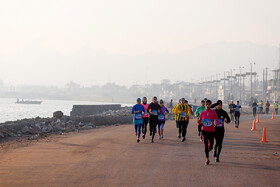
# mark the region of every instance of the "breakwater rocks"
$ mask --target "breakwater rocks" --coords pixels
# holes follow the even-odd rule
[[[26,138],[31,140],[35,140],[41,137],[44,137],[50,134],[59,134],[61,135],[68,132],[78,132],[81,130],[87,130],[97,128],[101,126],[106,126],[124,124],[129,124],[133,122],[133,115],[130,114],[132,108],[128,107],[124,107],[119,110],[109,110],[102,113],[89,116],[80,116],[74,117],[66,116],[62,116],[63,113],[58,111],[53,114],[56,117],[48,118],[40,118],[40,117],[29,119],[25,119],[21,120],[2,123],[0,125],[0,142],[8,140],[12,140],[18,138]]]

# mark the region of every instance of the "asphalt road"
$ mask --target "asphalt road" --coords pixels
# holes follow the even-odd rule
[[[251,133],[252,120],[244,121],[244,116],[239,129],[235,128],[233,124],[227,125],[223,148],[220,159],[221,163],[215,163],[213,157],[210,158],[211,162],[209,166],[204,165],[205,160],[202,142],[198,141],[196,121],[192,120],[188,128],[187,141],[183,143],[176,137],[177,131],[174,121],[168,121],[165,126],[165,138],[161,140],[156,139],[154,144],[150,144],[150,137],[137,143],[133,130],[133,125],[114,126],[67,134],[61,136],[56,135],[34,142],[10,142],[2,145],[0,163],[0,186],[279,186],[280,180],[280,118],[274,120],[261,118],[261,123],[257,124],[258,131]],[[267,137],[270,143],[260,143],[263,125],[267,127]],[[277,155],[273,154],[278,151]]]

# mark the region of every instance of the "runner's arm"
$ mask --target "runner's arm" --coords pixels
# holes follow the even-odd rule
[[[229,116],[227,112],[225,110],[225,114],[224,115],[226,119],[227,123],[230,123],[231,121]]]
[[[220,124],[219,120],[217,116],[217,113],[215,111],[213,116],[216,121],[216,126]],[[213,122],[213,124],[214,124],[214,123]]]

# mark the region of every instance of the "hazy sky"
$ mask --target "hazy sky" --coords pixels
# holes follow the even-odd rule
[[[129,85],[136,83],[153,82],[158,82],[162,79],[167,78],[173,81],[180,80],[188,81],[193,80],[200,80],[199,76],[209,76],[207,70],[211,70],[213,75],[220,72],[214,72],[224,59],[230,58],[238,53],[224,55],[224,53],[205,59],[204,54],[198,52],[201,46],[207,46],[211,48],[211,44],[223,43],[236,45],[241,42],[249,42],[270,48],[272,52],[256,58],[254,54],[240,54],[240,61],[228,62],[223,62],[224,70],[235,68],[247,62],[246,67],[251,60],[256,61],[260,69],[266,65],[265,55],[269,54],[269,63],[277,62],[277,48],[280,41],[280,0],[159,0],[32,0],[0,0],[0,78],[6,82],[13,85],[27,84],[57,85],[61,86],[71,80],[85,85],[103,84],[109,81],[120,84]],[[200,66],[204,68],[198,72]],[[197,50],[193,55],[192,50]]]

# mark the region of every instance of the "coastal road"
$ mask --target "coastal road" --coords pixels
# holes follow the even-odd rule
[[[227,125],[223,148],[220,159],[221,163],[215,163],[211,151],[210,166],[203,165],[205,161],[203,147],[197,135],[197,125],[193,119],[188,128],[187,141],[183,143],[176,137],[177,131],[174,121],[168,121],[165,126],[165,138],[161,140],[156,139],[154,144],[150,143],[149,137],[137,144],[132,125],[114,126],[67,134],[61,136],[55,135],[42,139],[37,142],[9,142],[1,145],[0,154],[0,186],[279,186],[280,178],[280,119],[263,119],[257,126],[258,131],[251,132],[252,121],[242,121],[238,130],[231,124]],[[267,137],[270,143],[260,143],[263,126],[267,126]]]

